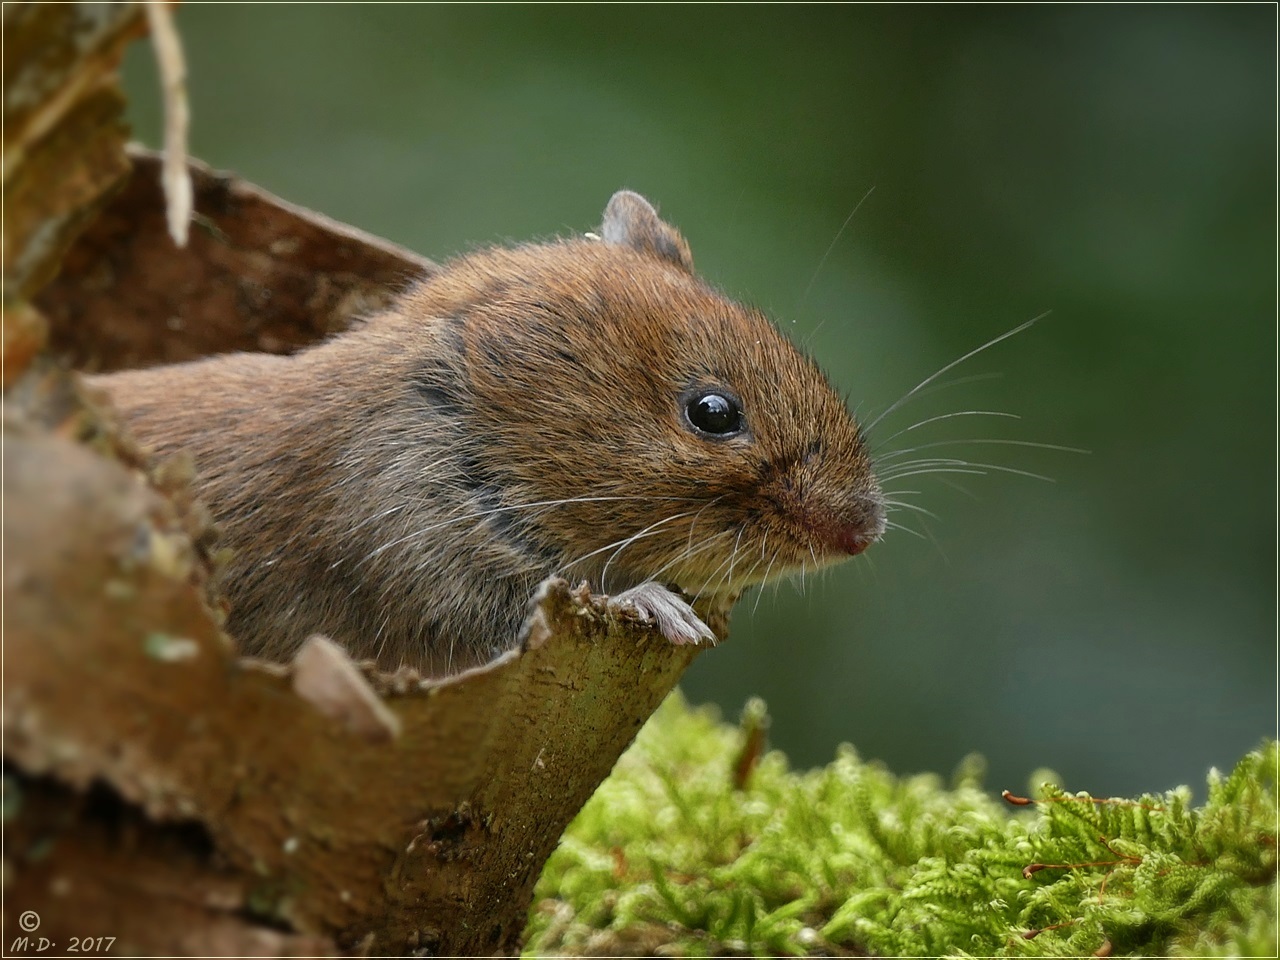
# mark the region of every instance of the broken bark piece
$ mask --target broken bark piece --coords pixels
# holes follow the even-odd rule
[[[349,730],[371,741],[394,739],[400,732],[400,720],[379,698],[352,660],[340,646],[325,637],[317,635],[309,638],[296,654],[292,666],[293,691],[325,715],[340,722]]]
[[[6,3],[3,9],[3,77],[4,233],[2,268],[7,297],[27,297],[52,276],[70,244],[130,168],[122,150],[127,134],[122,118],[124,105],[116,71],[126,43],[145,32],[141,6],[127,3],[94,4]]]
[[[131,147],[133,170],[122,190],[67,254],[60,274],[36,298],[35,303],[50,320],[52,348],[82,370],[112,370],[183,361],[230,351],[290,352],[317,341],[386,306],[400,290],[437,269],[432,262],[401,247],[282,200],[235,177],[191,160],[195,213],[187,246],[179,250],[169,236],[159,154]]]

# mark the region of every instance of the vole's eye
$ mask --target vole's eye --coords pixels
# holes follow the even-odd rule
[[[700,391],[687,397],[685,401],[685,413],[689,423],[700,432],[716,436],[728,436],[740,432],[743,427],[743,419],[741,411],[736,400],[722,393],[711,391]]]

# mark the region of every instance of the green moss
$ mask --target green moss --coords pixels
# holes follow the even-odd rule
[[[949,786],[933,775],[898,778],[844,746],[829,767],[809,772],[791,772],[779,753],[766,753],[750,771],[753,747],[767,721],[761,703],[748,705],[741,729],[721,723],[709,710],[691,710],[677,693],[664,704],[567,832],[540,879],[527,933],[527,955],[603,953],[961,956],[1088,956],[1109,944],[1114,956],[1277,956],[1276,781],[1280,750],[1272,741],[1245,757],[1227,778],[1211,772],[1207,803],[1193,808],[1186,788],[1124,800],[1097,801],[1046,784],[1037,803],[1017,808],[981,788],[981,759],[966,759]]]

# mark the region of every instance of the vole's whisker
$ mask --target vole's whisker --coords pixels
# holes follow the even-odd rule
[[[743,580],[744,584],[750,584],[754,581],[756,573],[763,564],[763,557],[753,563],[744,576]]]
[[[389,549],[438,529],[499,514],[542,507],[547,509],[575,503],[620,501],[685,500],[693,498],[679,498],[636,496],[593,496],[550,500],[504,506],[481,511],[472,512],[420,528],[397,539],[388,542],[376,548],[360,560],[361,565]]]
[[[924,535],[910,527],[891,521],[886,520],[886,528],[899,530],[922,539],[927,539]]]
[[[375,635],[375,640],[377,640],[378,644],[375,654],[374,659],[381,657],[387,642],[387,638],[384,634],[387,626],[390,620],[390,613],[386,612],[383,617],[380,625]]]
[[[558,569],[561,573],[590,558],[606,551],[616,548],[615,553],[644,538],[655,535],[654,529],[666,523],[689,515],[686,513],[670,516],[637,533],[623,537],[577,558],[563,565]],[[607,571],[608,563],[606,563],[605,570],[602,574],[602,578]]]
[[[713,498],[696,512],[690,524],[688,538],[688,546],[692,547],[694,533],[703,512],[723,499],[723,495]]]
[[[815,574],[819,574],[823,569],[821,562],[818,559],[811,542],[808,547],[814,566]],[[801,582],[800,591],[803,596],[806,585],[806,565],[802,558],[801,573]]]
[[[747,531],[747,524],[745,522],[740,526],[738,535],[735,541],[734,552],[735,556],[741,544],[742,537],[744,536]],[[732,568],[729,575],[732,577]]]
[[[734,577],[734,565],[731,563],[730,569],[725,580],[722,582],[721,587],[732,589],[735,582]],[[740,528],[732,553],[732,558],[736,560],[736,555],[739,549],[741,540],[746,531],[746,526],[744,523]],[[746,582],[754,572],[755,566],[747,571]]]
[[[927,524],[924,524],[924,529],[928,535],[928,539],[933,543],[939,554],[947,565],[950,565],[950,560],[943,547]]]
[[[942,484],[958,491],[973,500],[980,502],[980,498],[965,487],[951,479],[943,476],[938,476],[937,481]]]
[[[987,471],[978,469],[968,469],[957,467],[929,467],[931,468],[910,471],[896,475],[890,479],[898,479],[903,477],[949,473],[954,474],[968,474],[984,476],[987,475]]]
[[[739,572],[737,581],[743,585],[743,589],[750,585],[753,585],[756,573],[764,563],[763,552],[760,557],[752,562],[750,566]],[[719,587],[723,587],[727,586],[732,588],[734,581],[732,577],[723,578]],[[746,532],[746,525],[744,524],[742,530]],[[738,550],[736,544],[734,550]]]
[[[1047,311],[990,340],[947,364],[931,375],[923,380],[882,412],[864,429],[868,434],[887,416],[918,394],[920,390],[937,380],[938,378],[962,363],[997,344],[1024,331],[1048,315]]]
[[[873,184],[856,204],[841,226],[820,260],[803,293],[800,300],[801,306],[805,302],[819,274],[838,242],[858,211],[874,191],[875,187]],[[818,326],[809,336],[813,337],[821,326],[821,321]]]
[[[760,548],[760,558],[753,563],[749,576],[753,580],[756,572],[765,561],[768,533],[766,530],[761,539]],[[753,603],[753,611],[758,608],[759,599],[759,595],[762,591],[759,584],[757,584],[755,605]]]
[[[729,568],[726,577],[721,586],[733,582],[733,576],[737,552],[740,546],[742,537],[746,530],[746,525],[739,526],[739,531],[731,551]]]
[[[512,504],[480,512],[481,514],[526,509],[536,507],[551,507],[575,503],[594,502],[628,501],[663,502],[697,502],[702,498],[646,495],[591,495]],[[405,501],[428,504],[431,500],[405,496]]]
[[[965,467],[935,467],[919,470],[914,470],[901,473],[896,473],[885,479],[898,479],[908,476],[920,475],[934,472],[941,473],[972,473],[983,474],[987,471],[992,471],[1013,474],[1052,483],[1057,483],[1055,478],[1029,471],[994,464],[967,462]]]
[[[1022,419],[1020,415],[1007,412],[983,410],[968,410],[955,412],[927,418],[919,421],[877,442],[877,446],[882,446],[910,431],[931,423],[962,416],[988,416],[1015,419]]]
[[[963,444],[1006,445],[1052,450],[1071,453],[1086,454],[1092,452],[1087,449],[1055,444],[1014,439],[994,438],[970,438],[966,439],[942,440],[901,449],[884,454],[876,458],[879,463],[903,455],[921,450]]]
[[[658,580],[662,574],[677,564],[683,562],[700,553],[715,546],[716,541],[722,537],[731,535],[733,530],[724,530],[710,535],[695,546],[685,548],[644,579]]]
[[[770,579],[770,575],[774,564],[779,556],[780,550],[775,550],[771,558],[763,579],[766,584]],[[757,594],[755,605],[753,608],[753,617],[758,607],[762,594],[763,590],[759,590]]]
[[[688,512],[676,514],[652,524],[633,536],[624,540],[621,545],[617,547],[606,562],[600,574],[601,589],[607,589],[607,575],[610,566],[620,553],[638,540],[650,535],[654,535],[654,531],[668,523],[689,516]],[[585,559],[602,551],[597,550],[580,559]]]
[[[972,374],[935,384],[915,394],[915,400],[931,395],[959,386],[980,382],[1003,379],[1003,372],[993,371],[979,374]]]
[[[968,461],[961,458],[949,457],[922,457],[895,464],[880,474],[880,481],[887,482],[916,468],[930,466],[966,466],[970,465]]]
[[[732,552],[729,557],[721,561],[711,572],[704,581],[702,585],[694,596],[701,596],[705,595],[707,588],[719,572],[732,562]]]
[[[887,506],[912,510],[932,518],[941,522],[941,518],[931,511],[920,506],[903,501],[891,499],[885,499],[884,502]]]
[[[1030,471],[1003,465],[949,458],[934,461],[938,466],[980,469],[1018,475],[1053,483],[1057,482],[1055,478]],[[899,469],[886,474],[885,481],[897,479],[911,475],[916,472],[908,468],[915,466],[928,466],[930,461],[914,461],[899,465]]]

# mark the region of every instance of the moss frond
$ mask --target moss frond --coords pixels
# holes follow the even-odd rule
[[[677,692],[663,705],[569,829],[540,880],[527,933],[527,954],[1006,956],[1086,956],[1109,949],[1114,956],[1276,956],[1276,783],[1280,749],[1272,741],[1246,756],[1227,777],[1211,772],[1207,803],[1193,808],[1187,788],[1122,800],[1093,798],[1045,783],[1037,800],[1013,807],[981,788],[981,758],[965,758],[948,788],[932,774],[899,779],[844,745],[828,767],[807,772],[790,771],[781,753],[758,753],[767,716],[759,701],[747,705],[740,728],[722,723],[712,711],[690,709]]]

